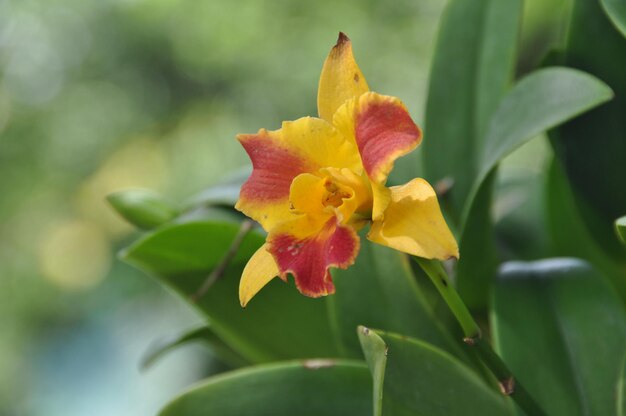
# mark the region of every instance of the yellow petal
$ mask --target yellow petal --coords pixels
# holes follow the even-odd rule
[[[321,119],[312,117],[304,117],[297,120],[283,122],[281,130],[284,147],[290,147],[304,158],[320,168],[330,167],[341,168],[348,168],[359,174],[362,172],[362,167],[357,149],[352,141],[344,137],[329,123]]]
[[[442,215],[434,190],[425,180],[418,178],[404,185],[391,187],[391,200],[385,212],[382,220],[374,221],[368,236],[371,241],[413,255],[429,259],[445,260],[454,257],[459,258],[458,246]]]
[[[383,185],[373,182],[371,182],[372,191],[373,195],[373,199],[372,220],[375,221],[382,220],[384,216],[384,213],[388,206],[391,200],[391,194],[389,189]]]
[[[331,122],[335,111],[346,101],[369,91],[368,85],[355,60],[352,51],[351,41],[345,34],[340,33],[336,44],[332,49],[324,63],[319,83],[318,92],[318,111],[321,118]]]
[[[264,245],[258,249],[248,262],[243,271],[239,288],[239,295],[241,306],[245,307],[250,300],[268,283],[274,278],[279,275],[279,269],[273,257],[267,250],[267,244]]]

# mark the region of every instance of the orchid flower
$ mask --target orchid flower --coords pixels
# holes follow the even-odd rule
[[[458,257],[458,246],[443,217],[433,188],[420,177],[403,185],[387,188],[385,184],[396,159],[414,150],[421,141],[422,133],[399,98],[381,95],[371,91],[353,56],[351,42],[347,36],[340,32],[338,40],[324,63],[319,84],[317,104],[320,118],[306,117],[282,123],[281,129],[273,131],[262,129],[256,134],[242,134],[237,137],[249,156],[253,166],[252,174],[242,187],[236,208],[259,223],[267,233],[267,240],[250,259],[243,272],[239,292],[242,307],[264,286],[275,277],[287,280],[288,272],[293,276],[298,290],[306,296],[317,297],[331,294],[335,291],[329,268],[346,268],[354,263],[360,247],[358,231],[366,225],[371,225],[367,237],[370,241],[419,257],[444,260]]]

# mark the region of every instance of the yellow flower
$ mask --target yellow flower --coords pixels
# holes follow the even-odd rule
[[[261,130],[257,133],[237,136],[253,163],[253,172],[242,188],[236,208],[259,223],[268,233],[267,241],[252,257],[243,271],[239,293],[242,307],[270,280],[277,276],[285,280],[290,272],[300,292],[307,296],[316,297],[334,293],[334,287],[328,268],[333,267],[346,268],[353,264],[359,249],[358,229],[371,223],[367,238],[372,241],[416,256],[439,259],[458,258],[458,246],[441,213],[435,192],[424,179],[415,179],[404,185],[387,188],[385,183],[396,159],[412,151],[420,143],[422,134],[399,99],[370,92],[365,79],[353,57],[351,41],[341,32],[338,40],[324,63],[318,89],[318,109],[320,118],[305,117],[294,121],[283,122],[281,129],[274,131]]]

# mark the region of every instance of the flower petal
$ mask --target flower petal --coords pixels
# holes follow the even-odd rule
[[[338,109],[333,118],[333,123],[346,137],[353,138],[358,148],[364,168],[372,182],[384,185],[396,159],[408,153],[417,147],[421,140],[422,133],[418,126],[412,120],[405,106],[398,98],[380,95],[373,92],[368,92],[346,103]]]
[[[340,33],[336,44],[332,49],[325,62],[322,71],[319,83],[318,92],[318,110],[320,117],[330,122],[335,112],[345,101],[369,91],[368,85],[355,60],[352,51],[351,41],[345,34]]]
[[[335,289],[328,268],[333,267],[346,268],[354,262],[359,249],[359,239],[352,227],[338,225],[335,217],[329,219],[322,227],[315,232],[311,233],[310,224],[301,221],[309,221],[306,215],[286,225],[277,233],[268,235],[269,249],[277,263],[283,278],[289,273],[293,275],[297,288],[302,294],[312,297],[318,297],[334,293]],[[308,231],[309,235],[303,236]]]
[[[459,258],[458,246],[443,217],[433,188],[423,179],[417,178],[404,185],[391,187],[391,200],[385,212],[384,218],[379,221],[374,221],[367,238],[376,243],[387,246],[406,253],[425,258],[445,260],[452,257]]]
[[[239,135],[238,138],[252,161],[253,171],[249,179],[242,187],[239,200],[236,205],[237,209],[258,222],[268,231],[289,216],[289,193],[292,180],[301,173],[316,172],[323,167],[349,168],[362,173],[362,167],[354,144],[344,138],[332,125],[321,119],[307,117],[291,122],[284,122],[280,130],[272,131],[261,129],[257,134]]]
[[[391,200],[391,194],[389,189],[383,185],[375,182],[371,182],[372,191],[373,195],[372,220],[375,221],[381,220],[384,216],[384,213],[388,206]]]
[[[245,307],[250,300],[268,283],[274,278],[279,275],[279,269],[273,257],[268,251],[268,247],[265,243],[262,247],[260,247],[250,259],[244,268],[240,282],[239,291],[239,298],[242,307]]]
[[[293,148],[299,154],[316,166],[316,170],[323,167],[349,168],[359,175],[363,170],[358,153],[353,142],[340,134],[333,125],[322,119],[310,117],[304,117],[294,121],[283,122],[281,131],[285,145]]]

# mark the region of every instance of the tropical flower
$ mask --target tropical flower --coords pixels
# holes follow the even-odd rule
[[[420,143],[422,134],[399,99],[370,92],[365,79],[353,57],[351,41],[341,32],[324,64],[319,83],[317,106],[320,118],[306,117],[282,123],[282,128],[274,131],[260,130],[255,134],[242,134],[237,137],[250,157],[253,167],[252,175],[242,187],[236,208],[259,223],[268,234],[266,242],[250,259],[243,272],[240,284],[240,300],[243,307],[265,285],[276,276],[286,281],[288,273],[293,275],[298,290],[306,296],[317,297],[333,293],[334,287],[329,271],[329,267],[346,268],[355,262],[360,243],[357,231],[366,225],[371,224],[367,239],[412,255],[433,259],[458,258],[458,246],[441,213],[434,189],[424,180],[417,178],[404,185],[387,188],[385,184],[396,159],[412,151]]]

